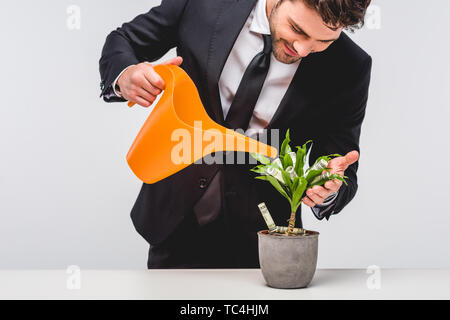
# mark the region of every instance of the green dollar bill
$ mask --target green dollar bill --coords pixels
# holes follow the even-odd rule
[[[310,169],[311,170],[322,170],[326,168],[328,164],[328,163],[325,159],[321,159],[320,161],[313,165]]]
[[[292,233],[300,235],[301,234],[305,234],[306,232],[306,230],[301,228],[293,228]],[[286,232],[288,227],[284,226],[277,226],[275,230],[276,233],[284,233]]]
[[[313,179],[310,184],[312,185],[317,183],[323,180],[328,180],[331,174],[327,171],[324,172],[318,176]]]
[[[294,171],[294,167],[292,166],[288,166],[290,167],[286,168],[286,172],[290,175],[291,180],[293,181],[297,176],[296,172]]]
[[[268,227],[270,232],[273,232],[276,228],[276,226],[269,211],[268,210],[264,202],[263,202],[259,204],[258,205],[259,209]]]

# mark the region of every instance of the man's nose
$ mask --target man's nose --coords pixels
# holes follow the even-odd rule
[[[312,50],[312,41],[308,40],[304,41],[295,41],[293,44],[293,46],[296,52],[302,57],[306,57]]]

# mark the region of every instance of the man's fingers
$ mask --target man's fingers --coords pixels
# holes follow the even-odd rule
[[[358,151],[354,150],[353,150],[349,152],[344,156],[334,158],[329,161],[327,167],[331,169],[330,172],[332,174],[338,174],[342,176],[343,176],[345,171],[348,167],[349,166],[354,163],[359,159],[359,155]]]
[[[304,197],[302,201],[304,204],[310,207],[314,207],[315,205],[315,204],[312,200],[307,197]]]
[[[165,83],[161,76],[156,72],[151,64],[146,64],[147,68],[145,73],[144,71],[144,75],[149,84],[146,84],[143,86],[145,90],[154,95],[157,95],[161,93],[161,91],[165,89]],[[170,65],[168,64],[180,66],[183,61],[182,57],[178,56],[174,58],[172,58],[160,64],[165,65]]]
[[[359,155],[358,151],[354,150],[349,152],[345,155],[345,158],[348,166],[354,163],[359,159]]]
[[[151,103],[153,103],[156,98],[156,95],[154,95],[145,90],[146,89],[141,88],[137,90],[137,96],[138,96]]]
[[[151,102],[147,100],[140,96],[135,96],[134,98],[129,101],[134,102],[143,107],[149,107],[151,104]]]
[[[143,81],[140,84],[141,88],[150,94],[154,96],[155,96],[159,95],[162,91],[158,88],[154,86],[144,77]]]
[[[342,183],[343,182],[337,179],[332,179],[334,180],[330,180],[326,182],[325,181],[324,188],[331,192],[333,192],[337,191],[341,187]]]
[[[159,74],[154,70],[152,66],[149,65],[149,69],[148,67],[145,73],[144,71],[144,75],[147,80],[150,84],[156,88],[161,90],[161,91],[165,89],[165,83]]]
[[[168,64],[180,66],[182,64],[183,60],[184,59],[180,56],[177,56],[177,57],[170,59],[160,64],[166,65],[170,65]]]
[[[153,87],[162,91],[165,87],[165,85],[164,81],[158,73],[154,70],[152,65],[149,63],[145,63],[144,66],[143,73],[144,77]],[[150,88],[145,87],[147,91],[150,91]],[[138,81],[142,85],[144,82]]]
[[[308,197],[316,204],[321,204],[323,202],[324,198],[325,197],[323,197],[311,189],[308,189],[307,192],[307,197]]]
[[[320,186],[314,186],[309,190],[308,189],[307,193],[309,196],[308,192],[312,192],[317,195],[321,198],[324,199],[329,196],[330,192],[331,191],[326,190],[324,187]]]

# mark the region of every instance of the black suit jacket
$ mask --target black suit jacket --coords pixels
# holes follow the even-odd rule
[[[125,67],[145,61],[157,60],[175,46],[178,55],[183,57],[182,67],[189,75],[197,86],[201,99],[209,116],[222,125],[224,121],[218,87],[218,81],[227,58],[239,33],[257,0],[163,0],[160,6],[154,7],[147,13],[140,15],[109,34],[103,48],[100,65],[102,95],[107,102],[125,100],[115,97],[106,98],[105,93],[112,91],[111,84]],[[367,101],[371,67],[371,57],[353,42],[346,34],[342,34],[325,52],[311,54],[302,60],[287,91],[267,129],[280,128],[280,138],[284,137],[286,131],[289,127],[293,145],[300,145],[312,138],[313,144],[310,155],[310,165],[320,156],[335,153],[345,154],[353,149],[359,151],[359,138]],[[155,245],[164,241],[187,214],[192,214],[192,208],[205,191],[204,184],[209,182],[218,169],[224,171],[225,183],[222,197],[226,213],[240,231],[255,232],[266,227],[256,204],[264,201],[271,212],[277,225],[285,225],[290,213],[289,203],[268,183],[254,179],[255,174],[248,169],[255,165],[202,165],[194,164],[173,175],[154,184],[143,184],[130,215],[136,229],[150,244]],[[353,198],[357,190],[357,177],[358,161],[349,167],[345,173],[348,177],[348,187],[343,183],[332,209],[326,214],[326,218],[341,211]],[[300,219],[301,206],[296,214]]]

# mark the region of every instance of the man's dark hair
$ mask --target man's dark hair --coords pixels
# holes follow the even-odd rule
[[[364,24],[364,17],[367,9],[370,4],[371,0],[301,0],[310,8],[316,10],[326,24],[332,26],[343,27],[351,31],[361,28]]]

